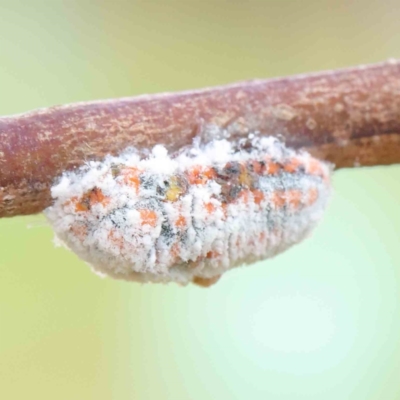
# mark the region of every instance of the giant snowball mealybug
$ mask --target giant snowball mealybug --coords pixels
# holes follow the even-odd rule
[[[162,145],[155,146],[146,156],[132,149],[117,157],[108,156],[102,161],[91,162],[72,172],[66,172],[51,189],[54,203],[45,213],[59,239],[93,267],[95,271],[118,278],[146,282],[165,282],[174,281],[184,284],[192,281],[205,286],[215,282],[223,272],[231,268],[274,256],[306,237],[321,218],[329,197],[331,167],[306,153],[292,150],[273,137],[263,138],[254,137],[238,145],[221,139],[204,145],[198,144],[170,155]]]

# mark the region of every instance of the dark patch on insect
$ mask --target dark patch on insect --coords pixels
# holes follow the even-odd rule
[[[237,162],[230,162],[225,165],[224,170],[225,173],[230,176],[233,177],[239,174],[240,172],[240,164]]]
[[[305,174],[306,170],[305,166],[302,164],[297,167],[297,172],[300,173]]]
[[[151,210],[158,211],[162,210],[162,207],[159,200],[154,198],[147,198],[149,199],[139,200],[135,205],[135,209],[140,210],[146,209]]]
[[[172,227],[168,221],[164,221],[161,226],[161,236],[163,236],[168,244],[170,244],[175,236],[174,231]]]
[[[141,188],[148,190],[151,190],[155,188],[156,186],[156,181],[154,177],[150,174],[141,174],[139,177],[140,180],[140,184]]]
[[[248,139],[242,139],[244,140],[240,140],[235,151],[240,150],[245,151],[248,153],[252,150],[253,146],[252,141]]]
[[[111,221],[116,228],[121,229],[126,222],[126,213],[123,208],[115,210],[114,210],[107,216]]]

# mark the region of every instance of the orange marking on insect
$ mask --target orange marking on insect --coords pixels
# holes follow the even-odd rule
[[[265,197],[263,192],[257,189],[253,189],[255,190],[252,190],[253,198],[254,198],[254,202],[258,205],[263,201]]]
[[[307,203],[309,206],[315,203],[318,198],[318,190],[315,188],[310,188],[308,192],[308,199]]]
[[[239,199],[240,199],[245,203],[243,204],[248,204],[249,202],[249,191],[247,190],[242,190],[239,194]]]
[[[109,204],[110,200],[108,197],[103,194],[102,190],[96,187],[90,192],[89,199],[91,207],[92,206],[99,203],[105,206],[108,204]]]
[[[218,252],[214,251],[209,251],[208,253],[207,251],[206,258],[209,259],[214,259],[219,257],[222,255]]]
[[[137,168],[131,167],[124,167],[124,168],[120,170],[120,174],[123,178],[123,182],[127,185],[135,189],[135,191],[137,194],[140,186],[140,175],[141,171]]]
[[[301,164],[300,160],[297,159],[297,158],[293,158],[284,166],[284,170],[287,172],[292,173],[296,172],[298,168]]]
[[[286,193],[287,202],[292,208],[297,209],[300,207],[301,203],[302,196],[302,192],[299,190],[288,190]]]
[[[271,194],[271,201],[273,205],[277,208],[283,208],[285,204],[285,192],[281,191],[276,191]]]
[[[69,200],[64,203],[64,206],[68,206],[71,204],[75,206],[75,212],[85,212],[90,210],[89,196],[86,194],[80,198],[76,196],[74,196]]]
[[[216,176],[216,172],[213,168],[209,167],[211,168],[205,168],[203,171],[203,175],[207,177],[209,179],[214,179]]]
[[[322,170],[320,162],[314,159],[310,159],[307,166],[306,171],[308,174],[313,175],[321,176],[324,175]]]
[[[207,183],[210,179],[214,179],[216,177],[216,173],[214,169],[212,168],[201,166],[193,166],[188,172],[188,180],[190,184],[203,184]]]
[[[153,227],[155,227],[157,224],[157,219],[158,221],[157,213],[153,210],[143,209],[139,210],[139,211],[142,223],[141,221],[142,226],[143,225],[149,225]]]
[[[77,199],[73,198],[71,199],[75,204],[75,212],[85,212],[90,210],[95,204],[100,204],[104,206],[108,205],[110,201],[109,197],[104,195],[101,189],[96,187],[91,190],[85,193],[81,198]]]
[[[268,161],[266,165],[266,171],[268,175],[272,175],[276,174],[280,171],[281,167],[279,164],[271,161]]]
[[[208,214],[212,214],[216,209],[215,205],[213,203],[209,202],[208,203],[204,203],[205,209],[207,210]]]
[[[64,203],[64,206],[68,206],[72,203],[75,207],[75,211],[78,212],[85,212],[89,210],[89,205],[87,201],[81,201],[76,195],[69,200]]]
[[[88,206],[86,204],[78,202],[75,207],[75,211],[80,212],[85,212],[89,210]]]
[[[184,227],[186,224],[186,220],[184,216],[183,215],[179,215],[176,221],[175,222],[175,226],[178,227]]]

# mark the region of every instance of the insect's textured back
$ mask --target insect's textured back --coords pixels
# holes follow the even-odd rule
[[[92,162],[76,172],[66,173],[53,188],[54,205],[46,210],[46,215],[51,222],[59,239],[100,272],[122,279],[162,282],[174,281],[184,284],[191,281],[205,285],[212,283],[226,270],[239,265],[274,256],[307,236],[322,216],[330,191],[330,166],[315,159],[306,153],[290,150],[274,138],[257,138],[239,146],[224,140],[215,141],[205,146],[194,146],[174,155],[169,155],[163,146],[156,146],[147,157],[142,157],[132,149],[119,157],[109,157],[101,162]]]

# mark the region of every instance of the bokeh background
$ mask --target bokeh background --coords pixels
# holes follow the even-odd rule
[[[191,286],[148,286],[98,278],[73,254],[53,246],[51,230],[42,216],[0,220],[0,399],[116,399],[165,400],[242,399],[400,399],[399,369],[400,365],[400,166],[339,171],[334,176],[335,194],[325,218],[311,239],[273,260],[228,273],[217,285],[207,290]],[[66,0],[62,1],[0,0],[0,114],[4,115],[69,102],[202,87],[251,78],[266,78],[381,61],[393,57],[400,57],[400,9],[398,0],[362,0],[170,1]]]

